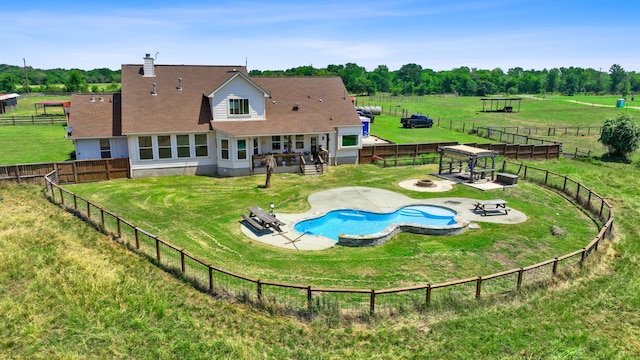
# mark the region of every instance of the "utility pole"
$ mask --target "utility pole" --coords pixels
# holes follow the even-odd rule
[[[27,72],[26,64],[26,60],[27,59],[23,58],[24,69],[25,79],[25,90],[28,95],[29,92],[29,88]]]

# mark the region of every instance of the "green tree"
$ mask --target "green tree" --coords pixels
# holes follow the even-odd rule
[[[626,76],[625,70],[618,64],[613,64],[609,70],[610,76],[610,90],[613,94],[621,92],[624,85],[624,81]]]
[[[640,145],[640,129],[636,124],[629,114],[625,112],[619,114],[615,119],[607,119],[603,126],[601,135],[598,141],[607,147],[609,157],[615,159],[627,159],[628,155],[636,151]]]
[[[81,71],[76,69],[69,70],[69,72],[66,80],[64,84],[67,92],[81,92],[87,90],[87,86],[84,80],[83,75]]]

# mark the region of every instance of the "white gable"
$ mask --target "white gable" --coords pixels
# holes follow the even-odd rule
[[[265,98],[269,95],[246,77],[239,75],[233,77],[217,89],[212,92],[209,96],[212,109],[213,121],[235,121],[258,120],[265,120]],[[230,108],[233,107],[232,102],[234,102],[235,106],[240,106],[240,110],[235,113],[231,112]],[[245,104],[248,100],[248,111],[245,111],[243,104]]]

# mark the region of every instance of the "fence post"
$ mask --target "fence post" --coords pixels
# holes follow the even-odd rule
[[[18,165],[15,165],[15,169],[16,179],[18,184],[21,183],[21,177],[19,167]]]
[[[308,310],[311,311],[312,309],[312,292],[310,284],[308,287],[307,285],[307,302]]]
[[[581,184],[579,183],[577,183],[576,201],[580,204],[579,199]]]
[[[209,274],[209,292],[212,293],[213,293],[213,268],[210,266],[208,266]]]
[[[87,201],[87,218],[90,219],[91,219],[90,203],[91,202]]]
[[[480,299],[481,295],[482,277],[483,276],[479,276],[477,277],[476,286],[476,299]]]
[[[102,208],[100,208],[101,224],[104,230],[106,231],[105,222],[104,209]]]
[[[160,246],[160,242],[158,236],[154,237],[156,245],[156,259],[158,263],[159,265],[161,261]]]
[[[567,177],[565,174],[563,188],[563,192],[567,191],[566,190],[567,181]]]
[[[371,289],[370,298],[370,314],[372,317],[375,313],[375,289]]]
[[[73,195],[74,206],[74,210],[78,210],[77,201],[77,197],[75,193]]]
[[[122,238],[121,229],[121,222],[119,217],[116,217],[117,226],[117,230],[118,238],[120,239]]]
[[[431,301],[431,293],[432,289],[430,284],[428,282],[426,290],[426,304],[429,305],[430,305]]]
[[[256,282],[257,286],[257,293],[258,301],[262,302],[262,286],[261,281],[259,278]]]
[[[583,263],[586,258],[586,248],[582,248],[581,257],[579,265],[582,267],[583,265]]]
[[[554,259],[552,271],[552,275],[556,276],[557,272],[558,263],[559,261],[557,257],[555,258]]]
[[[546,170],[545,177],[545,179],[544,184],[547,185],[548,180],[549,170]]]
[[[522,282],[523,282],[523,278],[524,268],[520,267],[519,272],[518,270],[517,288],[518,292],[521,288]]]
[[[136,227],[134,227],[134,231],[135,241],[136,249],[140,250],[139,233],[138,228]],[[118,221],[120,221],[120,219],[118,216]]]

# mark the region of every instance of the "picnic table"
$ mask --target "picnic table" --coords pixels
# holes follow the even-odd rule
[[[278,228],[284,224],[277,219],[274,215],[270,214],[261,208],[256,206],[248,208],[250,215],[242,214],[243,219],[257,230],[261,231],[269,227],[274,228]]]
[[[507,215],[511,209],[505,205],[508,203],[502,199],[495,199],[491,200],[476,201],[473,206],[475,206],[474,211],[481,212],[483,216],[490,214],[502,214]]]

